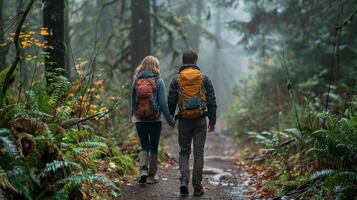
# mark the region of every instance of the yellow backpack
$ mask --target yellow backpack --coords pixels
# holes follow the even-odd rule
[[[177,78],[178,86],[179,84],[178,99],[179,113],[182,118],[187,119],[196,119],[202,117],[206,110],[206,98],[205,89],[203,83],[203,77],[199,69],[192,68],[183,69],[179,74]]]

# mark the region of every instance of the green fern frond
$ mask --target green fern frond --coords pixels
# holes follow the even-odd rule
[[[312,174],[309,179],[310,180],[312,181],[320,178],[324,178],[333,174],[336,173],[336,170],[332,169],[323,169],[325,170],[318,171]]]
[[[16,163],[12,163],[12,169],[6,171],[7,176],[13,187],[16,188],[17,193],[25,197],[24,199],[32,200],[32,194],[30,188],[32,188],[33,182],[29,181],[31,178],[29,175],[30,173],[24,166],[15,164]],[[18,163],[21,164],[23,163]]]
[[[64,96],[67,92],[71,86],[71,84],[70,82],[66,77],[62,76],[56,76],[54,79],[53,83],[51,84],[49,89],[51,92],[51,104],[55,105],[56,104],[61,100],[62,96]]]
[[[82,166],[77,163],[65,160],[61,161],[58,161],[56,160],[50,163],[46,164],[45,168],[43,169],[39,175],[39,177],[43,177],[47,174],[45,173],[51,172],[55,173],[58,169],[69,168],[73,168],[81,170],[79,171],[83,171],[83,170]]]
[[[299,140],[302,138],[302,134],[300,130],[293,128],[291,129],[285,129],[284,132],[288,133],[288,135]]]
[[[357,172],[347,171],[339,171],[341,172],[336,172],[336,173],[329,177],[330,181],[334,182],[335,183],[346,183],[353,184],[351,183],[357,184]]]
[[[27,99],[27,103],[30,109],[31,110],[35,112],[36,111],[49,114],[53,108],[53,104],[51,104],[52,100],[52,97],[47,94],[46,87],[41,83],[35,83],[32,88],[31,90],[26,93]]]
[[[80,147],[93,148],[101,147],[102,148],[108,149],[108,148],[107,144],[101,142],[97,142],[87,141],[86,142],[82,142],[78,144]]]
[[[54,199],[59,200],[69,200],[69,196],[71,192],[75,190],[80,188],[79,186],[71,182],[66,184],[59,190],[59,191],[55,193]]]
[[[102,156],[107,154],[108,153],[99,149],[92,149],[86,153],[86,156],[91,159],[96,159],[102,157]]]
[[[6,173],[2,167],[0,167],[0,187],[3,189],[7,189],[7,188],[15,192],[17,192],[16,188],[11,184],[8,178]]]
[[[109,179],[105,177],[97,175],[90,175],[76,174],[63,179],[58,182],[60,184],[65,184],[72,183],[78,186],[80,186],[85,183],[89,183],[91,184],[95,182],[104,185],[109,186],[116,190],[119,190],[119,188]]]
[[[11,136],[11,131],[8,129],[4,128],[0,128],[0,136],[7,137],[7,136]]]
[[[124,174],[133,174],[135,172],[134,167],[134,162],[132,158],[130,156],[126,155],[119,155],[121,156],[116,156],[111,159],[117,164],[118,168],[124,172]]]
[[[101,142],[106,142],[109,140],[106,138],[101,136],[95,135],[93,135],[92,138],[93,140]]]
[[[0,141],[1,141],[8,155],[9,155],[15,158],[15,159],[19,159],[20,157],[19,151],[18,150],[16,146],[12,140],[11,140],[7,137],[0,137]]]
[[[48,145],[48,143],[46,139],[37,139],[36,137],[36,144],[34,148],[30,154],[26,156],[25,161],[27,163],[31,166],[37,167],[40,162],[41,162],[41,158],[42,156],[45,152]]]

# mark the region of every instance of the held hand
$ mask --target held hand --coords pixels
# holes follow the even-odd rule
[[[171,115],[171,120],[172,118],[170,126],[173,128],[175,128],[175,126],[176,122],[174,117],[172,116]]]
[[[170,126],[172,127],[170,128],[175,128],[175,122],[174,120]]]
[[[208,127],[208,132],[214,132],[215,130],[215,125],[211,124],[209,124]]]

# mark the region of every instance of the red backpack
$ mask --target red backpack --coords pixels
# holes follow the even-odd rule
[[[136,95],[136,105],[135,109],[134,114],[137,119],[144,120],[154,120],[160,117],[160,112],[155,103],[156,103],[157,99],[156,96],[157,93],[156,78],[151,77],[149,78],[140,78],[136,79],[135,83]]]

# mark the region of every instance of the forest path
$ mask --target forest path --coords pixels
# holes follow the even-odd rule
[[[190,186],[190,196],[185,198],[180,198],[179,188],[180,184],[179,179],[180,176],[178,168],[178,163],[173,162],[173,164],[161,163],[158,172],[160,180],[158,184],[141,186],[135,182],[129,183],[123,187],[123,195],[121,199],[130,200],[149,200],[192,199],[232,200],[237,200],[244,199],[244,193],[248,191],[251,179],[247,179],[247,173],[236,164],[239,157],[236,152],[238,148],[233,146],[229,138],[225,136],[219,131],[215,133],[207,133],[207,139],[205,149],[205,161],[203,183],[205,190],[205,195],[199,198],[192,196],[193,190],[192,186]],[[178,160],[179,148],[176,135],[165,141],[165,150],[171,158]],[[191,163],[191,171],[193,161],[191,156],[190,165]]]

